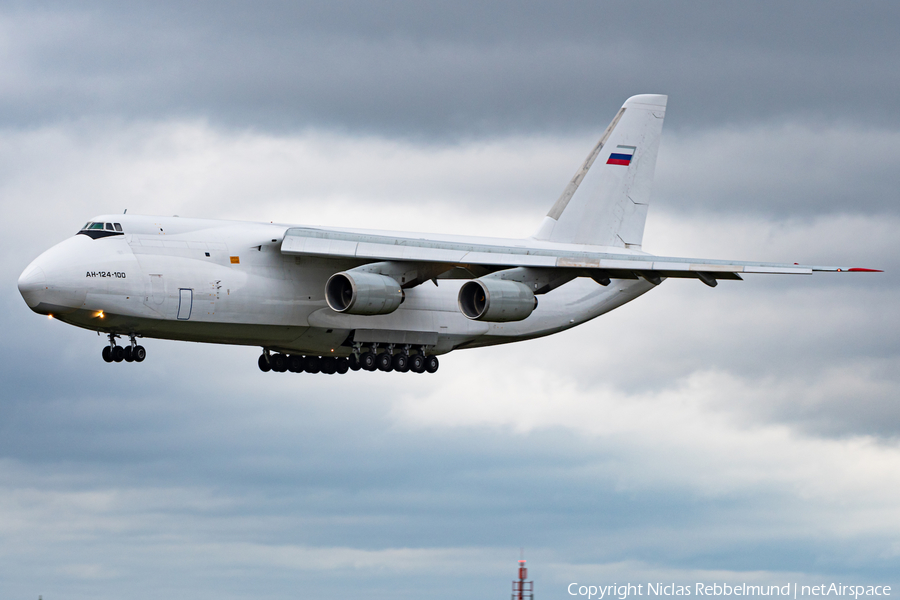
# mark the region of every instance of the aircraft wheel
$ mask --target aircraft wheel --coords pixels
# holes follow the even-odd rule
[[[134,361],[139,363],[143,361],[146,357],[146,349],[142,346],[138,345],[133,348],[133,355]]]
[[[356,354],[352,354],[348,360],[348,366],[350,370],[356,371],[360,370],[361,366],[359,357]]]
[[[376,363],[376,359],[375,355],[371,352],[367,351],[361,355],[360,360],[360,364],[362,369],[369,371],[375,371],[377,367]]]
[[[133,348],[130,346],[124,348],[124,354],[123,358],[125,362],[133,362],[134,358],[133,357]]]
[[[439,361],[437,357],[432,355],[425,358],[425,370],[429,373],[434,373],[438,370],[439,366]]]
[[[291,355],[288,359],[288,370],[291,372],[298,373],[303,372],[304,368],[304,361],[302,355]]]
[[[416,354],[410,358],[409,364],[410,370],[416,373],[423,373],[425,370],[425,356],[421,354]]]
[[[112,348],[112,357],[114,361],[118,363],[124,361],[124,350],[121,346],[116,346]]]
[[[263,372],[267,372],[271,371],[271,367],[267,358],[264,353],[259,356],[258,363],[259,369]]]
[[[109,363],[113,362],[112,354],[112,350],[110,346],[105,346],[102,351],[102,357],[105,362]]]
[[[339,374],[344,374],[348,372],[351,368],[350,364],[350,360],[346,358],[337,358],[336,372]],[[357,368],[358,371],[358,365]]]
[[[403,353],[399,353],[393,356],[393,370],[400,372],[405,372],[409,371],[409,356]]]
[[[271,356],[271,366],[273,371],[278,372],[285,372],[287,369],[287,357],[281,353],[277,353]]]
[[[337,360],[333,357],[323,357],[321,360],[321,369],[322,373],[327,374],[334,374],[337,370]]]
[[[305,369],[307,373],[315,374],[320,372],[321,368],[321,361],[319,357],[313,356],[308,356],[305,360]]]
[[[389,372],[393,370],[393,358],[391,354],[387,352],[383,352],[376,357],[377,368],[382,371]]]

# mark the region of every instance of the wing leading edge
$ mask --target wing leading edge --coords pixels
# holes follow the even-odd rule
[[[640,277],[656,283],[663,277],[695,278],[714,286],[717,279],[741,279],[740,275],[747,273],[778,274],[810,274],[817,271],[832,272],[878,271],[874,269],[688,258],[656,256],[638,252],[623,253],[593,252],[561,247],[537,247],[405,237],[301,227],[287,229],[282,246],[282,253],[292,255],[355,259],[363,263],[382,261],[442,264],[448,273],[456,268],[484,273],[519,267],[583,270],[585,275],[599,279],[634,279]]]

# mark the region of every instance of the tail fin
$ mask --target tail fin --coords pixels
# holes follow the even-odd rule
[[[640,249],[649,202],[667,99],[666,95],[638,95],[628,99],[619,111],[600,140],[544,219],[534,238],[557,242],[632,248]]]

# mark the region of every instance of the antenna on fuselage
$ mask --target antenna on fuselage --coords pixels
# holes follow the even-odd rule
[[[127,207],[123,212],[123,214],[126,214],[127,212]]]

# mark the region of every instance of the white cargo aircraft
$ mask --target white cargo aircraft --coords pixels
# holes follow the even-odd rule
[[[633,300],[671,277],[696,279],[711,287],[721,279],[739,280],[744,273],[810,274],[814,271],[869,271],[865,269],[653,256],[640,250],[667,99],[664,95],[638,95],[627,100],[532,236],[520,240],[128,215],[100,215],[91,220],[75,235],[41,254],[20,276],[17,286],[32,311],[109,336],[101,356],[108,362],[142,362],[147,354],[136,338],[156,338],[263,347],[257,364],[262,371],[344,373],[349,370],[435,372],[439,355],[453,350],[513,342],[549,335],[581,324]]]

